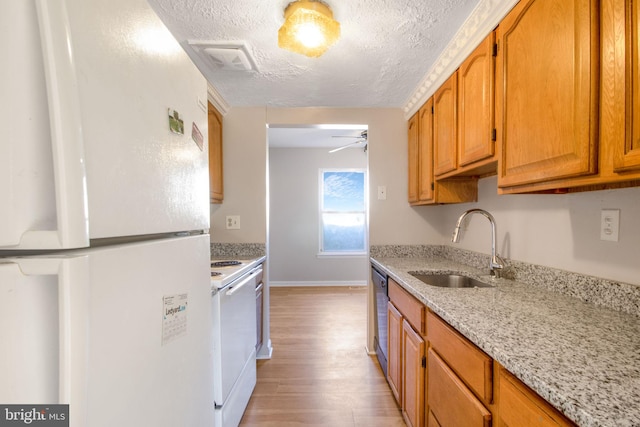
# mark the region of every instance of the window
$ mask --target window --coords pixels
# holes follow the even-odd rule
[[[366,252],[366,227],[365,170],[320,170],[320,254],[329,254],[333,255],[346,254],[361,254]]]

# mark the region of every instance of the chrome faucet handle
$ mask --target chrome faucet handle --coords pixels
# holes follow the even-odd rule
[[[492,258],[490,262],[490,275],[497,277],[495,278],[499,278],[502,276],[502,272],[508,268],[506,261],[496,253]]]

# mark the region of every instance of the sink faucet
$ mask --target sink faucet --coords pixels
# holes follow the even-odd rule
[[[477,213],[482,215],[490,221],[492,237],[491,248],[491,258],[489,263],[490,273],[493,276],[499,277],[499,271],[505,267],[505,262],[496,252],[496,225],[494,217],[487,211],[480,209],[471,209],[464,212],[459,218],[456,224],[452,237],[452,243],[459,243],[461,235],[461,226],[464,220],[468,215]]]

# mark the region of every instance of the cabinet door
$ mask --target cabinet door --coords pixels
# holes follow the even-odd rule
[[[419,191],[419,200],[424,201],[430,201],[434,199],[434,186],[433,163],[433,98],[430,98],[421,108],[418,113],[419,123],[418,130],[419,128],[419,183],[418,187]]]
[[[402,323],[403,319],[401,314],[392,303],[388,302],[388,354],[387,379],[391,389],[397,402],[401,405],[402,399],[401,391],[402,383]]]
[[[420,161],[419,156],[419,124],[418,119],[419,113],[416,113],[408,122],[408,199],[409,203],[416,203],[419,199],[418,193],[419,181],[419,165]]]
[[[209,101],[208,106],[208,123],[209,145],[209,165],[210,187],[210,193],[211,203],[222,203],[224,195],[223,192],[223,161],[222,130],[223,128],[221,115]]]
[[[403,346],[403,372],[402,383],[403,415],[408,426],[411,427],[422,427],[424,424],[424,402],[425,398],[424,393],[425,367],[425,342],[419,334],[415,332],[407,320],[403,320],[402,338]]]
[[[519,427],[523,426],[532,427],[564,427],[575,426],[572,422],[566,418],[541,398],[503,368],[498,369],[498,393],[499,397],[498,410],[498,427]]]
[[[495,67],[494,54],[495,34],[492,32],[461,65],[458,72],[458,125],[459,157],[458,166],[461,167],[494,155],[494,142],[492,137],[494,128],[494,73]]]
[[[433,128],[434,150],[434,175],[437,176],[457,169],[457,70],[435,93],[433,98],[434,106]]]
[[[500,188],[595,173],[597,168],[596,143],[598,128],[598,0],[521,0],[498,26],[497,102],[499,127],[498,136],[501,147],[498,182]]]
[[[639,61],[640,47],[638,40],[639,24],[638,16],[640,11],[640,5],[630,0],[625,0],[624,24],[626,37],[626,49],[624,61],[626,62],[626,101],[625,105],[616,105],[617,108],[626,108],[626,115],[625,138],[616,145],[614,152],[614,172],[623,172],[640,169],[640,65]]]
[[[467,388],[464,384],[437,354],[433,349],[428,349],[428,402],[429,410],[437,421],[438,425],[442,427],[491,427],[491,414]]]

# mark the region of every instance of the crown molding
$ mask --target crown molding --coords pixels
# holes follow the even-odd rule
[[[507,13],[514,7],[518,0],[481,0],[468,18],[453,38],[406,102],[403,108],[404,115],[407,120],[416,113],[419,109],[451,75],[491,31],[495,29]]]
[[[220,94],[212,85],[208,83],[207,88],[208,99],[214,106],[222,116],[225,116],[231,107],[229,105]]]

